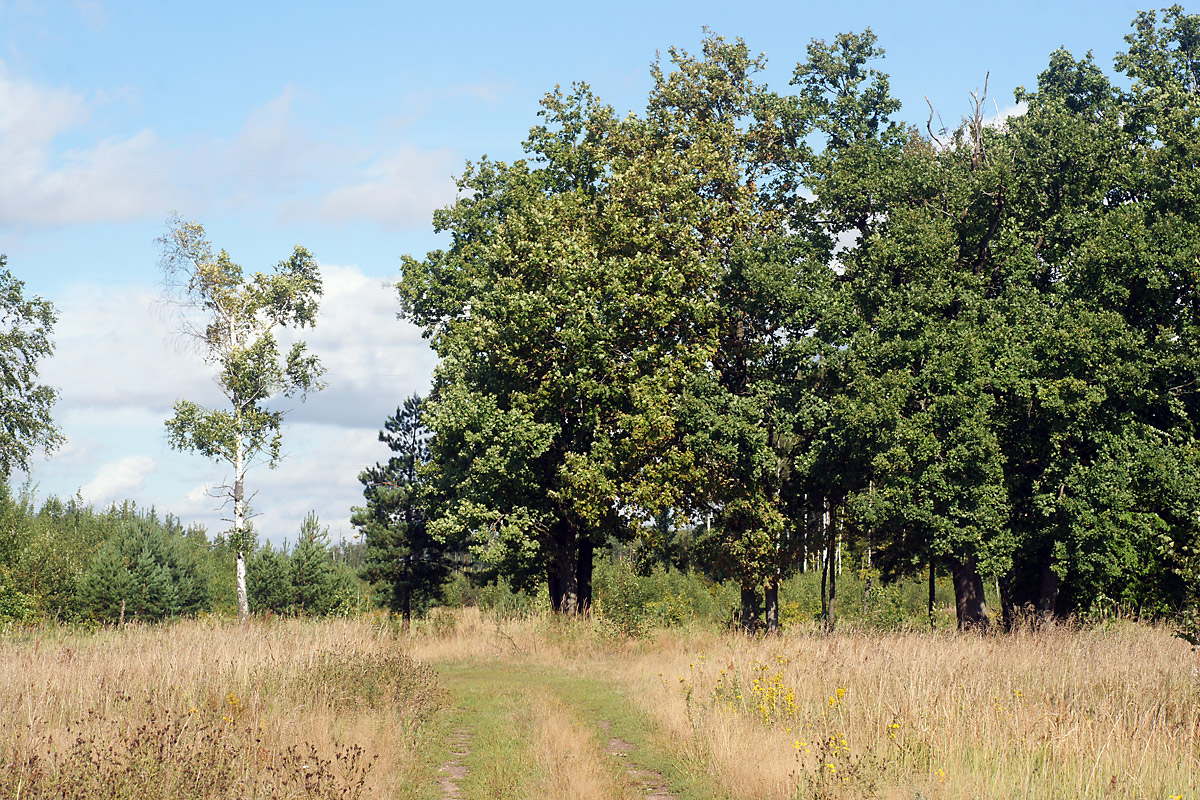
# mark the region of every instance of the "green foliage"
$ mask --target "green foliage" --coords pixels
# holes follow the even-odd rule
[[[21,623],[33,617],[35,610],[35,598],[13,588],[13,582],[7,572],[0,570],[0,623],[16,621]]]
[[[80,613],[85,618],[108,622],[121,619],[154,622],[169,618],[193,615],[210,607],[211,602],[204,567],[193,548],[182,538],[144,520],[134,520],[124,524],[117,536],[105,542],[92,557],[79,582],[78,599]]]
[[[1026,113],[989,123],[987,84],[958,128],[920,133],[891,119],[900,109],[878,64],[884,53],[871,31],[811,43],[786,96],[756,82],[764,62],[743,44],[708,34],[697,57],[677,49],[654,67],[645,115],[619,119],[582,85],[548,95],[521,162],[468,164],[461,201],[435,215],[435,227],[452,235],[450,249],[406,260],[399,288],[403,314],[422,326],[441,359],[425,416],[434,433],[427,470],[429,531],[440,541],[464,546],[485,569],[523,588],[546,576],[552,605],[586,606],[594,547],[634,541],[640,575],[608,564],[597,572],[602,611],[629,632],[654,615],[676,622],[690,613],[682,595],[642,593],[655,564],[699,565],[711,578],[735,581],[749,610],[761,585],[767,598],[813,553],[874,552],[881,578],[911,590],[931,568],[952,579],[959,626],[987,625],[985,598],[991,592],[1009,626],[1025,611],[1061,616],[1117,607],[1160,616],[1191,606],[1200,500],[1200,272],[1200,72],[1195,65],[1200,18],[1178,8],[1139,14],[1116,65],[1129,88],[1108,79],[1093,60],[1055,51],[1033,90],[1015,91]],[[865,613],[884,626],[900,624],[911,599],[876,586]],[[828,615],[837,580],[843,593],[833,606],[853,616],[844,593],[857,583],[833,572],[802,579]],[[698,518],[706,525],[682,550],[673,539]],[[813,597],[802,592],[787,613],[804,619]]]
[[[23,295],[24,284],[6,269],[7,257],[0,254],[0,397],[3,409],[0,413],[0,480],[6,480],[14,468],[26,469],[33,452],[38,449],[52,451],[64,441],[51,416],[51,409],[57,397],[57,390],[37,383],[39,360],[52,355],[54,347],[50,337],[57,316],[53,304],[38,297],[27,299]]]
[[[327,608],[331,589],[330,580],[332,570],[328,552],[329,537],[327,528],[322,528],[315,512],[309,512],[302,522],[298,540],[290,558],[292,601],[298,614],[324,614]]]
[[[196,336],[207,361],[220,368],[218,384],[229,403],[228,408],[210,410],[183,399],[176,404],[174,416],[167,423],[169,442],[177,449],[197,452],[216,461],[233,465],[241,458],[248,463],[263,454],[272,466],[280,457],[283,411],[266,405],[275,396],[291,397],[320,389],[323,370],[316,356],[308,353],[304,342],[295,342],[282,358],[274,334],[276,327],[291,326],[302,329],[315,324],[322,284],[315,259],[302,247],[296,247],[290,259],[280,262],[273,274],[259,273],[246,277],[224,250],[214,255],[201,225],[172,218],[168,234],[159,240],[163,249],[161,264],[169,291],[180,304],[183,330]]]
[[[437,598],[449,573],[451,548],[430,534],[419,470],[428,461],[427,430],[420,421],[422,399],[414,394],[387,420],[378,437],[394,452],[386,465],[377,464],[361,473],[359,479],[364,487],[365,507],[352,509],[351,523],[361,529],[365,540],[366,551],[360,574],[367,580],[385,587],[390,608],[409,617],[414,607],[421,610]]]
[[[75,497],[65,503],[52,496],[37,510],[28,486],[14,497],[7,485],[0,483],[0,590],[19,617],[70,620],[88,616],[92,601],[104,608],[107,597],[114,598],[108,607],[117,609],[112,619],[118,619],[120,600],[134,601],[126,582],[139,576],[153,598],[169,597],[165,612],[154,599],[148,614],[141,614],[142,619],[195,613],[210,606],[213,568],[217,561],[202,528],[184,528],[175,516],[160,518],[154,510],[142,511],[129,501],[99,511]],[[138,536],[148,541],[144,546],[130,544],[132,531],[140,531]],[[84,591],[95,593],[88,601],[84,601]],[[164,577],[171,587],[161,589]]]
[[[247,563],[247,584],[250,608],[253,613],[271,612],[277,614],[283,614],[291,611],[293,599],[292,571],[290,558],[286,550],[276,550],[268,542],[261,547]]]
[[[444,601],[451,606],[475,606],[492,615],[503,619],[516,618],[527,618],[544,612],[546,605],[543,586],[541,592],[531,592],[521,589],[515,589],[507,579],[502,577],[489,581],[474,580],[459,572],[454,574],[442,589]]]
[[[364,597],[360,582],[353,567],[335,558],[329,543],[328,527],[322,527],[315,512],[309,512],[302,522],[296,546],[291,550],[274,548],[269,542],[258,549],[247,564],[247,584],[250,608],[255,613],[291,614],[313,616],[347,615],[363,609]]]

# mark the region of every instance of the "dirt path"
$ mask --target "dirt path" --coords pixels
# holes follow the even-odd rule
[[[449,741],[452,758],[443,763],[438,772],[445,772],[447,777],[439,778],[438,783],[442,790],[442,800],[458,800],[461,796],[458,782],[466,777],[467,771],[462,759],[470,755],[470,746],[471,732],[464,728],[459,728],[452,731]]]
[[[587,800],[679,800],[670,778],[648,765],[655,760],[643,754],[643,747],[652,746],[653,733],[639,713],[611,684],[595,676],[573,676],[529,666],[460,663],[434,666],[443,676],[451,703],[445,737],[446,749],[433,786],[439,800],[478,800],[500,798],[556,797],[565,793]]]
[[[648,800],[678,800],[677,796],[670,791],[661,773],[644,768],[637,763],[632,754],[636,753],[636,746],[620,738],[611,736],[611,723],[602,719],[598,724],[601,729],[608,738],[605,750],[612,756],[623,760],[629,785],[640,792]]]

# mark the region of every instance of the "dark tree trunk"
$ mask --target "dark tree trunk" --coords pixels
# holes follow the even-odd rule
[[[592,578],[594,562],[594,545],[590,540],[584,539],[578,543],[578,553],[576,567],[577,605],[576,612],[582,614],[590,613],[592,602]]]
[[[547,584],[551,611],[556,614],[561,612],[564,595],[564,589],[559,570],[559,559],[556,555],[547,566]]]
[[[1012,592],[1011,575],[1006,573],[998,577],[997,581],[999,597],[999,601],[1001,608],[1001,622],[1003,630],[1010,633],[1015,629],[1017,623],[1015,603]]]
[[[402,590],[401,610],[402,614],[402,633],[406,635],[410,632],[412,610],[411,607],[411,590],[407,587]]]
[[[927,613],[932,631],[936,626],[935,622],[934,609],[936,593],[935,572],[935,561],[931,555],[930,559],[928,579],[928,602]]]
[[[1059,577],[1050,564],[1046,563],[1042,566],[1040,576],[1036,607],[1038,615],[1039,624],[1051,622],[1058,612],[1058,604],[1061,582]]]
[[[778,579],[772,581],[764,585],[765,624],[767,633],[771,635],[780,633],[778,597]]]
[[[949,562],[951,567],[956,597],[956,610],[959,630],[986,630],[989,622],[989,617],[985,601],[982,577],[979,574],[973,558],[962,560],[950,558]]]
[[[759,625],[759,612],[757,588],[753,585],[742,584],[741,589],[741,606],[739,618],[739,623],[742,629],[748,633],[757,632]]]
[[[547,575],[550,605],[553,613],[571,615],[583,614],[591,605],[591,586],[594,550],[593,545],[581,537],[576,527],[566,522],[559,522],[553,531]]]

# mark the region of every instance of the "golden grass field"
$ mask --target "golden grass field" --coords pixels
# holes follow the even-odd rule
[[[847,631],[830,636],[806,629],[767,639],[701,630],[665,630],[639,641],[612,636],[601,622],[547,618],[496,620],[464,608],[400,636],[396,625],[379,616],[333,621],[278,620],[241,626],[216,619],[85,633],[49,627],[10,630],[0,641],[0,797],[330,797],[391,797],[506,796],[625,798],[638,797],[605,749],[599,719],[578,701],[579,693],[613,691],[650,734],[646,745],[704,781],[675,788],[678,797],[781,798],[1200,798],[1200,655],[1162,629],[1127,622],[1082,631],[1063,628],[1005,636]],[[451,717],[484,730],[481,714],[516,714],[493,727],[515,741],[490,743],[477,734],[465,768],[480,770],[489,757],[533,775],[490,790],[466,780],[453,796],[437,782]],[[504,677],[525,676],[526,693],[512,711],[469,706],[440,673],[471,664],[470,688],[485,697]],[[539,675],[570,679],[574,695]]]

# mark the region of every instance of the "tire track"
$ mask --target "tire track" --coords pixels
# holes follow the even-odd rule
[[[612,757],[625,760],[626,775],[629,785],[640,792],[646,800],[678,800],[677,796],[670,791],[662,774],[642,767],[634,760],[630,758],[630,754],[636,752],[636,746],[617,737],[611,736],[611,723],[606,720],[602,720],[597,724],[608,738],[606,746],[606,750]]]
[[[467,770],[462,760],[470,754],[471,730],[460,728],[452,731],[448,741],[451,747],[450,753],[453,757],[441,765],[439,772],[446,773],[446,777],[440,778],[437,782],[442,789],[443,800],[457,800],[462,797],[458,782],[466,777]]]

